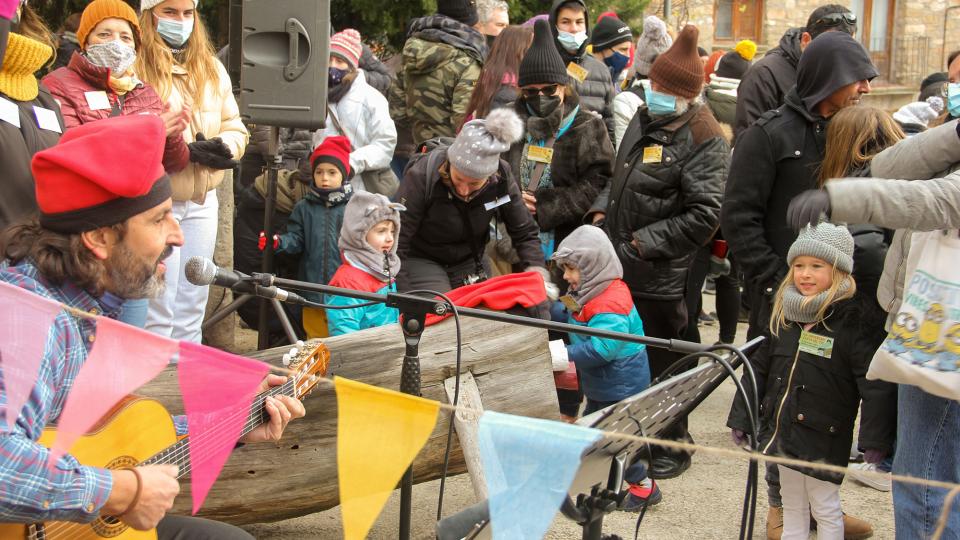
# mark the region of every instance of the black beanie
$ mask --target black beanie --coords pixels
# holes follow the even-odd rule
[[[539,19],[535,24],[533,42],[526,52],[520,64],[518,76],[518,85],[522,87],[533,84],[560,84],[565,85],[569,83],[569,77],[562,59],[554,43],[554,39],[547,21]]]
[[[628,42],[632,42],[632,34],[629,26],[619,19],[611,16],[606,16],[594,26],[591,37],[591,42],[593,46],[593,52],[597,52],[611,48],[621,43]]]
[[[475,26],[479,21],[479,19],[475,0],[438,0],[438,4],[437,13],[449,17],[462,23],[468,26]]]
[[[731,79],[742,79],[744,74],[750,66],[750,62],[743,57],[740,53],[734,50],[726,53],[721,57],[714,73],[719,77]]]

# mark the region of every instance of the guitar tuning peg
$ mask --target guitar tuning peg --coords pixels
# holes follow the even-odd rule
[[[291,357],[298,356],[296,355],[300,352],[299,351],[297,347],[292,347],[294,348],[291,348],[289,353]]]
[[[289,353],[285,353],[282,358],[282,362],[284,366],[289,366],[291,362],[291,357]]]
[[[300,340],[297,340],[296,342],[296,346],[299,348],[303,348],[305,345],[304,341]]]

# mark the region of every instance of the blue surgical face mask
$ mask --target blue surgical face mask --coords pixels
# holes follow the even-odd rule
[[[575,34],[563,31],[558,31],[558,41],[567,51],[574,52],[578,51],[587,38],[586,32],[579,32]]]
[[[611,74],[615,82],[619,78],[619,74],[624,70],[629,62],[629,57],[615,50],[612,55],[604,59],[604,63],[610,68]]]
[[[646,92],[647,106],[650,114],[656,116],[667,116],[676,113],[676,97],[658,92],[651,89]]]
[[[949,112],[952,117],[956,118],[960,117],[960,83],[949,83],[947,90],[947,107]]]
[[[192,18],[181,21],[157,17],[158,21],[157,31],[164,40],[171,46],[175,48],[180,48],[186,43],[192,34],[194,23],[194,19]]]

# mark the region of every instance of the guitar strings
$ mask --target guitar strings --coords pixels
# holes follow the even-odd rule
[[[200,463],[208,459],[211,453],[209,449],[215,446],[216,442],[228,439],[221,425],[207,433],[213,434],[213,438],[200,439],[201,444],[193,444],[197,440],[188,438],[178,441],[174,446],[178,448],[169,455],[162,457],[163,460],[172,459],[178,462],[182,460],[184,464],[176,463],[179,467],[177,478],[181,478],[190,472],[193,463],[190,457],[190,447],[194,449],[193,454]],[[59,538],[72,539],[86,534],[86,528],[90,525],[70,522],[57,522],[50,526],[43,528],[45,537],[51,538],[68,528],[79,527],[77,534]],[[292,378],[281,385],[272,387],[265,392],[257,395],[250,407],[263,408],[266,396],[289,395],[285,391],[295,389],[296,380]],[[254,418],[246,410],[247,420],[240,431],[242,436],[265,422],[261,420],[262,414]],[[163,454],[163,450],[138,464],[164,464],[164,461],[149,463],[154,459]],[[243,413],[235,413],[230,418],[235,419]]]

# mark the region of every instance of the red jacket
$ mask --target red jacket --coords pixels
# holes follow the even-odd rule
[[[111,117],[112,109],[91,110],[85,92],[105,91],[111,105],[119,105],[121,115],[148,113],[161,114],[164,108],[160,98],[152,87],[143,83],[121,97],[109,87],[108,80],[110,70],[93,64],[79,52],[75,52],[71,58],[69,64],[54,71],[43,78],[43,82],[53,96],[59,103],[65,126],[67,129],[83,124]],[[182,136],[178,134],[167,138],[163,164],[168,174],[185,169],[189,161],[189,150]]]

